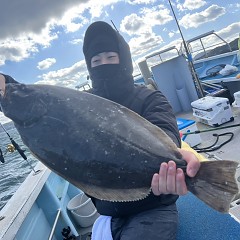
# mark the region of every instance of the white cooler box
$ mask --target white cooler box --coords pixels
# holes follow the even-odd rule
[[[228,98],[206,96],[191,103],[192,108],[193,110],[193,114],[197,119],[198,121],[211,126],[216,126],[216,127],[224,123],[231,121],[235,120],[234,119],[230,105]]]
[[[179,131],[182,133],[194,132],[198,130],[197,126],[195,121],[181,118],[177,118],[177,123]],[[201,139],[200,134],[190,134],[188,135],[183,135],[182,140],[189,144],[192,148],[193,147],[201,143]]]

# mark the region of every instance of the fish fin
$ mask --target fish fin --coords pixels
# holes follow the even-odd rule
[[[141,200],[147,197],[150,193],[151,189],[149,188],[126,189],[115,189],[103,188],[96,186],[84,184],[81,183],[81,186],[77,185],[80,189],[89,195],[98,199],[113,202],[125,202],[136,201]]]
[[[238,191],[239,191],[235,176],[238,163],[233,161],[223,160],[219,161],[205,161],[201,162],[201,166],[196,176],[192,178],[186,176],[186,181],[188,189],[191,192],[208,205],[217,211],[225,213],[229,211],[230,205]]]

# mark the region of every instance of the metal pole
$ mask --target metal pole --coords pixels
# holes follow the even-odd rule
[[[58,209],[58,210],[54,223],[50,234],[48,240],[52,240],[53,238],[54,234],[57,224],[59,218],[61,213],[61,209]]]
[[[178,28],[181,35],[182,41],[183,39],[183,43],[187,56],[187,57],[190,67],[192,73],[194,78],[197,85],[197,87],[199,91],[200,97],[204,97],[204,92],[199,79],[195,71],[194,64],[193,66],[192,58],[191,54],[190,54],[185,41],[180,27],[174,11],[170,0],[168,0],[169,3],[176,22]]]

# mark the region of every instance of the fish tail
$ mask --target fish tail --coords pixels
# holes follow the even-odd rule
[[[186,176],[186,183],[189,191],[191,192],[201,200],[214,209],[220,212],[225,213],[229,211],[230,205],[233,200],[235,196],[239,191],[235,176],[238,163],[234,161],[224,160],[219,161],[205,161],[201,162],[201,166],[196,176],[192,178]]]

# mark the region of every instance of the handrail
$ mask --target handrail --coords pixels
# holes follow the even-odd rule
[[[203,34],[197,36],[191,39],[186,41],[187,47],[189,50],[190,48],[190,43],[191,43],[198,40],[200,41],[202,48],[204,52],[204,56],[207,57],[208,57],[207,54],[206,49],[217,45],[220,45],[221,43],[209,46],[210,47],[204,47],[202,40],[204,38],[213,34],[218,38],[222,40],[228,47],[230,52],[232,52],[232,49],[229,43],[221,37],[216,33],[215,32],[214,30],[207,32]],[[197,52],[196,50],[195,52]]]
[[[157,55],[159,55],[159,56],[161,59],[160,54],[170,51],[174,49],[177,51],[177,52],[179,56],[179,51],[175,46],[171,46],[173,47],[170,47],[166,49],[156,52],[145,57],[146,60]]]
[[[87,81],[83,83],[76,86],[74,87],[77,89],[83,88],[85,91],[85,86],[88,86],[88,88],[91,88],[89,82]]]
[[[193,38],[186,41],[186,43],[189,43],[197,40],[201,38],[203,38],[210,35],[214,33],[214,30],[207,32],[197,36]]]

